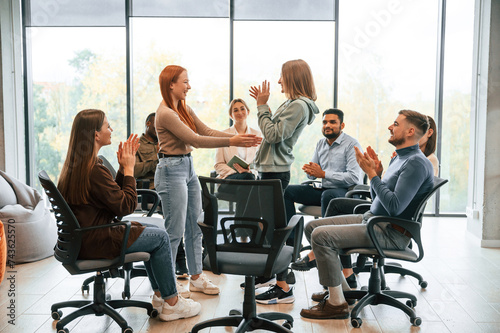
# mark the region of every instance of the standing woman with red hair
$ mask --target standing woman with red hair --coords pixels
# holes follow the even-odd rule
[[[262,139],[252,134],[244,134],[236,135],[211,129],[202,122],[185,102],[186,96],[191,87],[189,83],[187,70],[179,66],[171,65],[164,68],[159,77],[160,88],[163,99],[156,113],[155,123],[159,141],[159,161],[155,175],[155,187],[161,199],[166,229],[171,241],[172,258],[176,258],[177,251],[180,240],[184,235],[185,250],[190,278],[190,290],[202,292],[206,294],[219,294],[219,288],[210,281],[202,272],[202,233],[196,222],[201,212],[201,193],[191,154],[192,148],[213,148],[233,146],[246,147],[252,147],[258,145]]]

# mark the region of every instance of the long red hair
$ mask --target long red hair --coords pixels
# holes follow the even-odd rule
[[[193,118],[191,116],[187,111],[186,104],[184,100],[179,100],[178,105],[174,105],[172,97],[170,93],[170,86],[172,83],[176,83],[181,73],[188,70],[180,66],[174,65],[169,65],[164,68],[160,74],[159,78],[160,90],[164,101],[169,108],[177,112],[182,122],[186,124],[189,127],[195,132],[197,133]]]

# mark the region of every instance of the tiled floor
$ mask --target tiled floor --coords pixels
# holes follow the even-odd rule
[[[258,306],[258,312],[277,311],[289,313],[295,318],[293,332],[425,332],[500,332],[500,249],[490,249],[480,248],[478,240],[466,233],[466,221],[462,218],[435,218],[425,217],[424,236],[425,256],[422,262],[416,264],[404,263],[406,267],[418,271],[429,283],[427,289],[422,290],[413,278],[390,275],[386,276],[392,290],[404,290],[415,294],[418,298],[417,312],[424,322],[420,327],[412,327],[406,315],[400,311],[383,305],[368,307],[362,312],[363,326],[359,329],[354,329],[348,320],[312,320],[302,319],[299,314],[301,309],[311,305],[310,294],[321,289],[315,269],[306,273],[296,272],[297,281],[294,292],[296,299],[294,304]],[[55,323],[50,316],[51,303],[72,299],[82,299],[80,287],[85,276],[72,276],[52,257],[38,262],[16,266],[15,294],[15,326],[8,323],[9,305],[12,298],[8,296],[10,285],[6,279],[0,286],[0,332],[40,332],[56,332]],[[216,276],[207,271],[211,279],[219,285],[222,291],[219,296],[209,296],[193,292],[192,298],[202,303],[202,313],[195,318],[166,323],[148,318],[144,310],[131,308],[123,309],[121,313],[135,332],[188,332],[195,323],[210,318],[226,315],[230,309],[242,307],[243,291],[238,287],[243,277],[226,275]],[[120,327],[107,317],[87,316],[76,320],[67,326],[71,333],[82,332],[121,332]],[[146,278],[134,278],[132,282],[133,298],[148,300],[152,292]],[[123,286],[119,279],[110,279],[107,285],[112,298],[120,298]],[[232,328],[205,329],[205,332],[234,332]],[[357,276],[360,283],[366,285],[368,274],[364,273]],[[63,309],[64,314],[70,313],[73,309]]]

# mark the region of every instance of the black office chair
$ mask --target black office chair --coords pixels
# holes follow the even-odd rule
[[[382,289],[385,290],[390,288],[386,285],[385,274],[396,273],[394,274],[399,274],[403,277],[407,275],[416,278],[420,287],[425,289],[428,285],[428,282],[424,280],[423,276],[416,272],[405,268],[400,263],[394,262],[386,263],[384,258],[379,261],[379,267],[381,264],[384,268],[381,275]],[[357,262],[353,266],[354,273],[357,274],[364,272],[370,272],[373,263],[369,262],[366,262],[366,256],[360,255]],[[346,197],[351,198],[356,196],[360,196],[365,199],[370,200],[371,196],[369,187],[365,188],[363,187],[367,185],[359,185],[359,186],[350,191],[346,195]],[[370,209],[370,203],[358,205],[355,211],[356,214],[361,214]]]
[[[424,254],[422,243],[420,236],[420,230],[422,226],[422,219],[426,204],[429,198],[442,186],[449,181],[438,177],[434,177],[434,186],[430,192],[421,200],[412,219],[408,220],[394,217],[380,216],[375,216],[369,219],[367,225],[369,235],[376,248],[358,248],[344,249],[343,253],[348,255],[357,253],[373,258],[373,263],[370,270],[370,276],[367,290],[357,290],[345,291],[344,295],[346,299],[359,299],[358,303],[354,307],[351,312],[351,325],[356,328],[361,326],[362,320],[358,317],[360,312],[365,306],[370,305],[386,304],[400,309],[406,313],[410,318],[411,325],[418,326],[421,324],[421,318],[417,317],[413,309],[417,304],[417,300],[415,296],[409,293],[382,289],[382,284],[381,279],[385,270],[384,259],[388,258],[413,262],[418,262],[423,258]],[[403,228],[410,233],[412,240],[407,248],[403,250],[383,250],[375,236],[374,228],[377,224],[388,222]],[[395,298],[408,298],[406,305]],[[418,249],[418,254],[414,252],[413,248],[410,246],[413,242]]]
[[[131,226],[130,222],[125,221],[104,225],[82,228],[70,208],[45,171],[41,171],[38,175],[41,184],[54,210],[58,228],[58,239],[55,248],[55,257],[66,269],[72,275],[82,274],[90,272],[96,272],[94,279],[94,293],[93,300],[77,300],[54,303],[51,308],[52,318],[59,321],[56,325],[57,333],[70,333],[65,326],[76,318],[90,314],[101,316],[105,314],[111,317],[121,328],[123,333],[132,333],[133,331],[126,321],[115,309],[126,307],[140,307],[146,309],[149,317],[157,317],[158,311],[148,302],[129,300],[109,300],[106,291],[103,272],[116,272],[119,267],[139,261],[148,261],[150,257],[149,253],[140,252],[125,254],[127,242]],[[114,227],[120,225],[126,226],[120,256],[112,259],[79,260],[78,256],[80,251],[83,234],[91,230]],[[60,309],[65,307],[75,307],[79,309],[61,319],[63,314]]]
[[[297,257],[301,241],[296,237],[294,247],[286,246],[285,243],[291,232],[295,227],[298,235],[302,233],[303,225],[303,217],[298,215],[293,217],[287,227],[281,184],[279,180],[225,180],[199,176],[202,192],[204,215],[204,221],[199,223],[205,238],[208,255],[205,259],[207,265],[213,273],[218,274],[225,273],[245,276],[245,288],[243,306],[243,311],[231,310],[228,317],[211,319],[197,324],[193,327],[191,332],[195,333],[207,327],[224,326],[238,327],[236,332],[244,332],[260,329],[278,332],[289,332],[293,324],[293,319],[290,315],[276,312],[262,313],[257,315],[255,297],[255,276],[261,276],[270,277],[277,273],[285,271],[290,262]],[[220,214],[218,209],[219,203],[224,200],[219,198],[219,191],[224,191],[226,195],[231,192],[235,205],[244,205],[236,209],[241,215],[237,216],[230,214]],[[243,243],[238,241],[237,229],[245,229],[250,231],[249,242]],[[286,320],[281,327],[274,320]],[[222,229],[222,235],[217,237],[218,228]]]
[[[156,210],[160,202],[160,198],[156,191],[147,189],[136,189],[139,198],[147,198],[148,202],[153,202],[150,207],[137,206],[136,212],[142,213],[144,217],[131,217],[130,219],[140,223],[143,222],[154,224],[161,228],[164,228],[164,224],[163,219],[156,218],[152,218],[152,216]],[[135,265],[135,266],[131,263],[126,263],[116,271],[112,272],[107,271],[103,273],[103,278],[120,278],[124,280],[124,289],[122,293],[122,299],[130,299],[131,295],[130,288],[130,279],[137,277],[146,277],[147,273],[143,264]],[[89,293],[90,289],[89,284],[95,281],[95,277],[91,276],[83,281],[81,289],[83,295],[85,292]],[[98,157],[103,161],[103,165],[106,166],[114,178],[116,177],[116,172],[114,168],[104,156],[100,155]],[[142,209],[148,209],[147,211],[143,211]],[[125,219],[129,219],[126,216]]]

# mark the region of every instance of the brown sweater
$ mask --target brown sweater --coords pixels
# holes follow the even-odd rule
[[[82,228],[112,223],[117,221],[116,216],[121,217],[132,213],[135,209],[137,202],[136,183],[134,177],[130,176],[125,176],[119,171],[116,176],[116,180],[113,179],[109,170],[103,165],[101,159],[93,168],[90,177],[90,198],[88,204],[80,205],[70,205],[73,212],[80,224]],[[111,259],[119,256],[123,238],[124,226],[118,226],[116,227],[104,228],[91,231],[84,233],[79,258],[82,259]],[[127,244],[127,248],[131,246],[136,239],[140,236],[145,227],[136,222],[132,222],[131,228]]]
[[[156,113],[155,122],[157,132],[160,145],[159,152],[166,154],[173,155],[187,154],[193,150],[193,147],[198,148],[206,148],[229,147],[229,138],[235,135],[211,129],[200,120],[189,106],[185,106],[192,117],[196,126],[197,134],[182,122],[178,114],[173,110],[167,107],[163,100]]]

